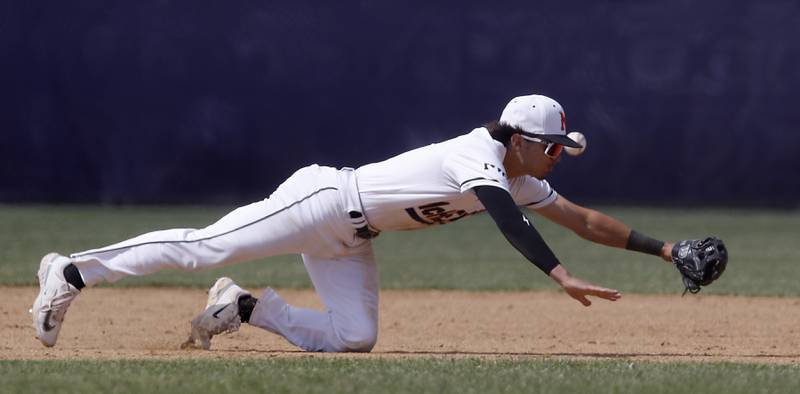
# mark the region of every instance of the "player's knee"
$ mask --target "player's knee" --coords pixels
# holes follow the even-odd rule
[[[346,352],[370,352],[374,347],[377,341],[378,331],[377,324],[371,323],[366,324],[362,324],[345,328],[339,330],[339,337],[342,347],[341,351]]]

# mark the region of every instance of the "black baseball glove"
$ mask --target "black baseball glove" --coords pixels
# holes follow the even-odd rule
[[[728,259],[727,249],[721,239],[709,237],[704,239],[694,240],[683,240],[674,245],[671,253],[672,261],[681,274],[683,282],[686,288],[684,294],[688,291],[694,294],[700,291],[702,286],[707,286],[720,277],[726,268]]]

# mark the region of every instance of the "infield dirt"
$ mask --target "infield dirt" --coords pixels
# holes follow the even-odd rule
[[[371,354],[350,354],[346,356],[373,358],[404,357],[563,358],[594,359],[625,359],[669,361],[729,361],[779,363],[800,363],[800,299],[701,295],[624,295],[617,303],[597,300],[587,309],[561,292],[489,292],[384,290],[381,294],[380,334],[376,347]],[[35,338],[28,311],[39,288],[31,287],[0,287],[5,300],[0,306],[0,359],[141,359],[293,357],[302,356],[329,357],[333,355],[302,352],[279,337],[260,329],[244,325],[239,332],[213,338],[211,351],[178,349],[188,333],[190,319],[205,306],[206,296],[203,290],[164,288],[95,288],[83,292],[70,307],[56,348],[45,348]],[[312,290],[278,290],[286,300],[298,306],[320,308],[320,302]]]

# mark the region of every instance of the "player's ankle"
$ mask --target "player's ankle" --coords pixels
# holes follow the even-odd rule
[[[70,263],[63,269],[64,278],[68,283],[80,290],[84,288],[85,284],[81,275],[77,268],[74,264]]]
[[[242,295],[238,300],[239,315],[243,324],[248,322],[258,300],[258,299],[250,295]]]

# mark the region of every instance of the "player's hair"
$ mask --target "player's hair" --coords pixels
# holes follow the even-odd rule
[[[512,126],[498,121],[493,121],[485,125],[491,136],[496,140],[500,142],[505,146],[507,146],[513,134],[518,134],[523,132],[523,130],[517,127]]]

